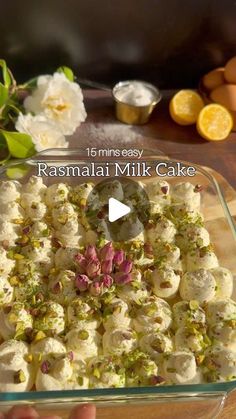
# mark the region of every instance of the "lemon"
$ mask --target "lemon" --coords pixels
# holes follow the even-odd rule
[[[170,102],[169,109],[172,119],[176,122],[181,125],[190,125],[196,123],[198,116],[200,112],[204,106],[204,103],[201,97],[197,92],[190,90],[181,90],[176,93],[173,97]]]
[[[205,139],[211,141],[220,141],[226,139],[230,133],[233,127],[233,119],[229,111],[221,105],[217,104],[209,104],[203,108],[199,114],[197,122],[197,129],[200,135]]]

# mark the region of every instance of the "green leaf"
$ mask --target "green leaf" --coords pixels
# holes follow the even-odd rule
[[[32,156],[36,151],[30,135],[23,133],[14,132],[10,132],[3,130],[0,131],[4,137],[7,143],[9,151],[13,157],[20,158],[26,158]]]
[[[74,81],[74,76],[73,72],[69,67],[65,66],[62,66],[57,69],[57,72],[62,73],[64,73],[68,80],[72,82]]]
[[[0,81],[0,107],[1,107],[7,102],[8,98],[8,90]]]
[[[4,84],[7,89],[12,85],[13,81],[14,81],[12,76],[6,64],[5,60],[0,60],[0,67],[2,67],[2,71]]]
[[[28,172],[31,169],[25,164],[20,164],[18,165],[17,165],[10,167],[6,170],[6,175],[9,177],[7,178],[18,180],[18,179],[22,179]]]
[[[11,156],[10,154],[5,140],[4,137],[0,136],[0,165],[4,164],[9,160]]]
[[[25,83],[23,85],[17,86],[19,87],[24,90],[24,89],[29,90],[31,90],[37,87],[37,83],[38,77],[35,77],[29,80]]]

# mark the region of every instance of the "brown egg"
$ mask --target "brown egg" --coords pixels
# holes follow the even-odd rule
[[[236,56],[232,58],[227,62],[225,69],[225,80],[229,83],[235,83],[236,85]]]
[[[225,83],[224,76],[224,69],[225,68],[221,67],[211,71],[204,76],[202,80],[203,84],[203,85],[206,89],[211,91],[212,90]]]
[[[236,111],[236,85],[230,84],[225,84],[220,86],[213,90],[210,94],[210,98],[215,102],[220,104],[224,106],[229,110],[234,111]]]

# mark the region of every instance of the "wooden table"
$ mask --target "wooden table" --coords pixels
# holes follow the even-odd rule
[[[218,143],[205,141],[197,133],[195,126],[185,127],[179,126],[172,121],[169,115],[168,108],[168,101],[173,92],[165,92],[163,100],[156,108],[148,124],[141,126],[128,126],[120,123],[115,119],[114,112],[113,101],[109,92],[90,90],[85,90],[85,101],[88,117],[71,140],[71,146],[76,147],[109,147],[113,148],[125,146],[154,148],[154,150],[159,149],[172,158],[185,160],[213,168],[222,174],[231,185],[236,189],[236,132],[231,134],[227,140]],[[220,419],[236,419],[236,392],[228,398]],[[137,410],[133,414],[131,408],[127,407],[122,413],[122,417],[132,419],[134,418],[143,419],[154,417],[152,408],[140,408],[137,417]],[[116,419],[120,416],[119,412],[115,413],[112,407],[103,417]],[[177,410],[172,410],[178,415]]]

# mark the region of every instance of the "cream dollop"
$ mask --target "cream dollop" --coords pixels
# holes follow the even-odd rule
[[[186,256],[186,270],[189,271],[194,271],[198,269],[210,269],[215,268],[219,266],[219,263],[217,257],[213,251],[210,248],[206,247],[201,247],[203,248],[198,248],[192,251],[189,251]]]
[[[8,254],[6,250],[2,247],[0,247],[0,275],[5,276],[9,275],[13,269],[15,265],[15,260],[8,258]]]
[[[34,176],[34,175],[29,178],[29,179],[22,187],[22,192],[25,193],[36,196],[38,195],[42,198],[43,197],[45,193],[47,188],[45,184],[43,183],[43,179],[42,177]]]
[[[30,313],[26,309],[25,305],[20,302],[14,302],[9,306],[3,307],[0,311],[0,323],[1,325],[0,330],[0,334],[3,338],[5,340],[14,338],[24,336],[25,330],[29,328],[30,330],[33,326],[33,319]]]
[[[70,302],[67,308],[67,323],[69,328],[73,328],[75,327],[79,329],[90,330],[96,330],[100,325],[102,321],[101,314],[97,308],[93,305],[87,301],[82,298],[77,298]]]
[[[216,298],[224,299],[225,298],[229,298],[232,296],[233,290],[233,284],[234,282],[232,273],[227,269],[223,267],[212,268],[211,272],[215,279],[217,288],[216,291]]]
[[[50,208],[52,208],[59,204],[62,204],[68,199],[69,189],[66,184],[62,183],[56,183],[46,188],[45,201],[46,205]]]
[[[199,330],[191,326],[192,327],[186,326],[182,326],[184,327],[181,327],[176,331],[174,340],[175,342],[175,346],[176,350],[189,350],[194,353],[196,353],[205,350],[209,343],[205,333],[201,330]]]
[[[113,329],[122,328],[126,329],[130,327],[131,319],[129,316],[129,308],[127,303],[121,299],[119,298],[115,298],[107,305],[105,313],[106,314],[103,320],[103,324],[105,329],[108,330]]]
[[[0,307],[5,304],[7,304],[11,302],[13,298],[13,294],[14,290],[7,279],[6,277],[0,276]],[[1,331],[0,333],[1,335]]]
[[[137,336],[134,330],[130,329],[122,329],[124,328],[120,329],[106,330],[103,336],[103,351],[105,355],[121,355],[125,353],[128,353],[136,348],[138,343],[137,342]]]
[[[66,353],[66,348],[64,344],[60,338],[57,338],[47,337],[35,342],[34,341],[31,345],[30,351],[32,354],[41,355],[42,359],[48,355],[53,354],[57,355]]]
[[[192,383],[199,382],[196,363],[194,355],[190,352],[182,351],[176,351],[169,355],[164,359],[163,368],[164,376],[168,383],[181,384],[188,384]]]
[[[177,236],[176,237],[176,242],[177,244],[181,249],[183,252],[194,249],[196,247],[205,247],[209,245],[210,243],[210,239],[208,231],[203,227],[197,225],[193,223],[189,223],[183,225],[178,232]]]
[[[207,306],[206,307],[206,315],[208,324],[213,325],[219,322],[224,321],[232,320],[236,320],[236,302],[231,299],[227,298],[228,299],[221,299],[215,300],[208,302]]]
[[[0,181],[0,205],[3,203],[11,203],[19,199],[20,195],[21,186],[20,183],[13,181]]]
[[[133,320],[134,328],[139,332],[143,332],[166,331],[171,324],[172,320],[172,316],[171,309],[168,303],[164,300],[160,298],[153,296],[149,298],[148,302],[143,303],[141,307],[137,311],[135,318]]]
[[[161,269],[157,268],[151,273],[151,278],[153,286],[153,291],[156,296],[163,298],[173,298],[176,294],[178,290],[180,281],[180,275],[174,272],[174,270],[170,268],[165,268]]]
[[[54,275],[50,280],[48,286],[48,290],[50,294],[51,299],[63,305],[68,305],[77,295],[76,296],[75,278],[75,274],[73,271],[67,270],[63,270],[55,277]]]
[[[236,352],[226,348],[218,347],[214,347],[207,352],[206,357],[204,361],[205,371],[205,376],[208,382],[211,381],[213,382],[218,381],[220,382],[225,381],[229,381],[235,379],[236,373]]]
[[[220,322],[216,324],[211,326],[209,330],[209,335],[212,341],[214,346],[223,346],[235,352],[236,352],[236,320],[234,320],[230,321]]]
[[[101,356],[94,358],[89,362],[88,367],[90,375],[90,386],[93,388],[117,388],[125,386],[125,370],[122,366],[120,359],[115,357],[109,356]]]
[[[199,211],[201,198],[199,192],[197,192],[195,186],[193,185],[189,182],[184,182],[176,184],[172,187],[171,192],[172,203],[183,204],[187,204],[191,210],[194,210]]]
[[[0,245],[8,244],[6,245],[9,246],[14,246],[17,238],[18,238],[20,231],[19,226],[16,225],[8,221],[6,221],[2,219],[0,219]]]
[[[39,311],[35,317],[34,322],[34,326],[36,330],[42,331],[49,335],[54,334],[52,335],[57,335],[61,334],[64,330],[65,326],[64,310],[62,306],[56,302],[52,301],[46,301],[39,306],[38,311]]]
[[[163,355],[166,354],[173,352],[174,346],[173,348],[173,343],[172,338],[165,334],[160,332],[146,334],[145,335],[141,337],[139,341],[139,345],[142,351],[145,353],[149,354],[151,358],[157,361],[158,361],[163,358]]]
[[[175,225],[168,219],[164,216],[162,215],[157,221],[150,224],[150,226],[146,232],[147,237],[147,241],[148,241],[154,246],[159,245],[157,244],[161,241],[171,243],[173,242],[175,237],[176,231]]]
[[[198,302],[195,300],[193,301],[180,301],[173,305],[172,309],[173,311],[173,321],[175,328],[179,328],[185,326],[189,326],[191,325],[196,327],[200,326],[204,326],[206,322],[206,318],[204,310],[200,307]]]
[[[200,304],[209,301],[213,299],[215,295],[216,285],[215,280],[211,272],[204,269],[199,269],[193,272],[189,272],[185,273],[180,282],[179,290],[181,298],[184,300],[196,300],[200,302]]]
[[[15,340],[9,340],[0,345],[0,392],[20,392],[29,391],[33,387],[34,381],[34,368],[32,363],[28,360],[29,350],[28,345],[24,342],[19,341]]]
[[[67,349],[74,351],[76,357],[85,360],[97,356],[99,352],[101,341],[101,337],[99,333],[93,330],[89,330],[74,328],[67,333],[65,338],[66,344]]]

